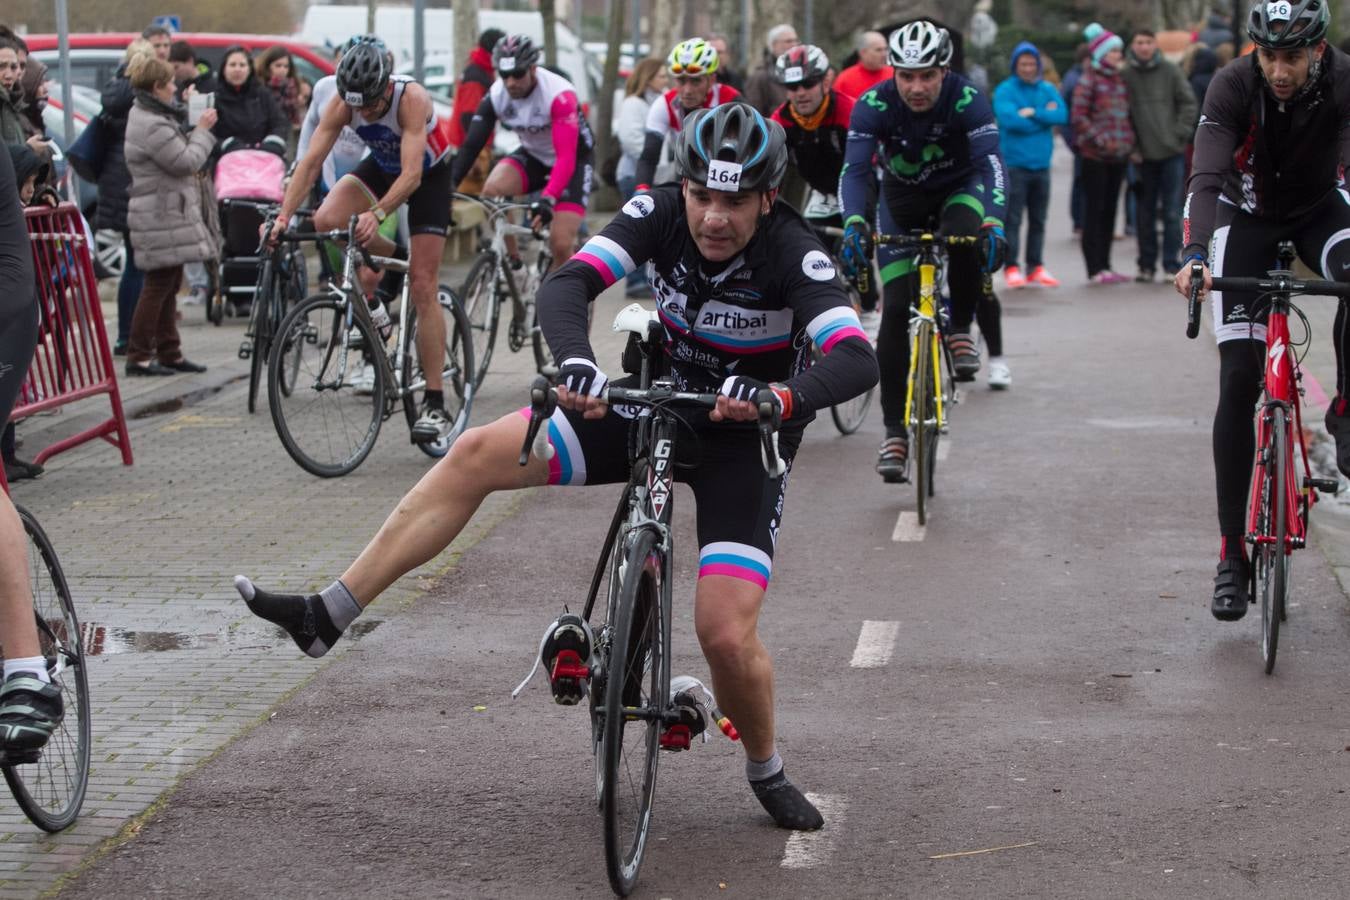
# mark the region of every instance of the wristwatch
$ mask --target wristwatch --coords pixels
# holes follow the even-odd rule
[[[374,215],[378,223],[383,224],[385,221],[388,215],[380,206],[376,205],[371,208],[370,212]]]

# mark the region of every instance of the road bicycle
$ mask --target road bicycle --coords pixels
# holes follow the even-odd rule
[[[438,287],[437,302],[444,321],[443,395],[453,427],[445,437],[431,443],[413,441],[411,429],[418,418],[426,382],[416,350],[417,314],[409,295],[411,279],[404,277],[391,349],[375,324],[355,275],[359,265],[407,272],[407,261],[372,256],[356,242],[354,215],[345,229],[288,236],[289,241],[341,241],[346,243],[341,281],[305,299],[285,316],[273,340],[268,366],[268,399],[273,421],[284,448],[303,469],[321,477],[340,477],[356,469],[372,450],[384,420],[393,415],[401,403],[410,432],[410,441],[433,458],[441,458],[467,426],[475,390],[472,380],[473,352],[468,321],[454,292],[444,284]]]
[[[598,804],[603,817],[607,873],[614,892],[625,897],[635,886],[648,839],[660,749],[688,748],[689,731],[680,732],[681,708],[672,702],[670,665],[673,580],[673,494],[678,444],[683,424],[679,410],[712,410],[719,395],[678,391],[670,380],[651,378],[661,348],[662,330],[651,312],[633,303],[617,316],[614,330],[638,333],[642,362],[637,389],[609,386],[605,402],[646,408],[630,420],[630,478],[621,495],[595,569],[581,617],[590,623],[607,573],[609,577],[602,618],[592,629],[594,636],[591,659],[565,667],[560,662],[555,677],[576,679],[588,693]],[[531,453],[546,460],[553,450],[540,428],[556,408],[556,396],[542,376],[531,388],[531,415],[519,462],[525,466]],[[773,478],[787,470],[777,452],[776,409],[771,392],[762,390],[757,398],[762,463]],[[735,730],[724,720],[718,724],[731,737]]]
[[[307,267],[299,243],[305,236],[289,233],[281,236],[269,250],[264,239],[255,253],[259,261],[258,276],[252,299],[249,323],[238,351],[239,359],[251,361],[246,410],[251,414],[256,410],[257,398],[274,335],[278,331],[287,311],[304,298],[308,288]],[[279,205],[226,199],[222,205],[248,205],[266,215],[262,234],[269,234],[280,209]],[[296,218],[312,216],[312,210],[296,210]]]
[[[1339,480],[1313,476],[1309,460],[1300,403],[1303,394],[1301,361],[1312,336],[1307,316],[1290,301],[1293,294],[1350,297],[1350,283],[1300,279],[1290,270],[1296,253],[1292,242],[1284,241],[1277,246],[1277,266],[1263,278],[1213,276],[1213,290],[1257,293],[1254,310],[1264,305],[1267,310],[1263,396],[1256,409],[1256,450],[1248,502],[1246,542],[1251,551],[1251,596],[1260,598],[1262,617],[1262,652],[1265,674],[1271,674],[1275,664],[1280,629],[1289,609],[1291,553],[1306,546],[1309,514],[1322,492],[1337,493]],[[1198,335],[1203,271],[1199,264],[1192,264],[1187,338]],[[1290,313],[1303,323],[1304,336],[1298,343],[1291,342]]]
[[[18,805],[35,825],[48,832],[62,831],[76,820],[88,787],[91,752],[91,712],[83,639],[70,590],[54,546],[36,518],[25,507],[15,505],[26,536],[29,577],[40,649],[53,684],[60,686],[65,718],[42,749],[21,753],[0,751],[0,768]]]
[[[980,238],[972,235],[941,235],[922,229],[905,234],[876,234],[876,245],[888,244],[917,250],[919,289],[917,305],[912,307],[909,327],[911,344],[903,417],[909,431],[910,458],[907,464],[912,463],[917,500],[918,524],[927,524],[930,500],[934,495],[938,445],[942,435],[949,433],[949,409],[960,401],[944,332],[947,326],[947,315],[938,298],[939,270],[947,265],[947,250],[952,247],[973,247]]]
[[[520,351],[527,341],[532,345],[537,372],[550,375],[553,362],[536,316],[536,293],[553,262],[547,228],[537,232],[526,225],[516,225],[510,219],[510,214],[519,210],[527,215],[530,205],[455,192],[453,199],[478,205],[486,215],[489,234],[481,238],[478,254],[471,265],[460,295],[470,325],[476,369],[473,380],[475,388],[481,387],[493,354],[502,309],[509,306],[511,313],[506,343],[512,352]],[[518,250],[514,255],[509,248],[507,237],[515,238]]]

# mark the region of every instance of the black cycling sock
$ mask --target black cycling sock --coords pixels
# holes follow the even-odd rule
[[[786,778],[785,772],[781,767],[776,774],[761,780],[751,780],[750,784],[757,798],[778,827],[795,830],[817,830],[825,824],[823,817],[813,804]]]
[[[322,657],[336,642],[345,628],[362,610],[340,580],[320,594],[300,595],[271,594],[258,588],[244,575],[235,577],[235,586],[251,611],[256,615],[284,628],[303,652],[314,658]]]
[[[438,409],[444,411],[444,402],[443,391],[434,391],[429,389],[424,392],[424,404],[427,408],[434,409]]]

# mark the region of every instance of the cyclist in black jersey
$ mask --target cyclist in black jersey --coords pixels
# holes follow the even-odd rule
[[[1350,58],[1325,42],[1330,17],[1325,0],[1260,0],[1250,9],[1247,30],[1257,49],[1221,69],[1209,85],[1195,139],[1194,164],[1184,208],[1184,264],[1174,281],[1179,294],[1189,295],[1191,262],[1204,266],[1204,292],[1210,292],[1210,265],[1215,276],[1261,276],[1274,265],[1278,242],[1292,239],[1302,260],[1328,280],[1350,281],[1350,201],[1340,175],[1350,160]],[[1214,321],[1220,356],[1220,393],[1212,431],[1221,544],[1211,612],[1222,621],[1241,619],[1250,601],[1244,539],[1247,492],[1255,446],[1253,409],[1262,389],[1266,316],[1252,293],[1220,292],[1215,294]],[[1350,476],[1350,421],[1346,367],[1350,339],[1345,302],[1336,313],[1333,338],[1337,357],[1337,392],[1325,419],[1336,440],[1338,468]]]
[[[64,717],[60,690],[52,684],[41,652],[35,624],[23,527],[7,493],[0,491],[0,640],[4,646],[4,681],[0,688],[0,750],[26,751],[41,748]],[[34,295],[34,275],[30,245],[11,155],[0,147],[0,428],[8,421],[28,369],[38,339],[38,310]]]
[[[811,830],[824,824],[819,812],[786,778],[775,744],[771,662],[756,633],[782,515],[787,476],[766,476],[759,458],[756,405],[748,400],[771,385],[782,415],[780,453],[789,466],[813,412],[860,394],[877,381],[876,359],[823,245],[794,209],[775,201],[787,160],[782,130],[748,105],[737,102],[691,113],[676,149],[682,181],[631,198],[613,220],[541,286],[539,307],[545,335],[559,362],[558,409],[546,426],[555,457],[516,465],[529,417],[516,412],[465,433],[411,492],[341,579],[316,596],[273,595],[239,575],[235,583],[255,614],[286,627],[304,652],[321,657],[365,606],[404,573],[432,558],[459,534],[488,493],[537,485],[621,483],[627,480],[628,409],[608,410],[600,397],[608,381],[587,338],[588,307],[603,290],[648,263],[672,377],[680,389],[720,393],[717,409],[703,418],[688,417],[699,438],[697,464],[680,473],[695,492],[700,563],[695,622],[720,705],[737,725],[747,754],[747,774],[756,795],[780,827]],[[813,366],[812,344],[824,354]],[[576,552],[564,542],[558,552]]]

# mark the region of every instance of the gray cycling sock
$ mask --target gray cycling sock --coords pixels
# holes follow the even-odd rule
[[[362,609],[348,589],[339,579],[319,593],[333,626],[343,632],[361,613]]]
[[[762,761],[754,761],[747,757],[746,764],[747,779],[753,782],[765,780],[779,773],[784,767],[783,760],[776,750],[769,759]]]

